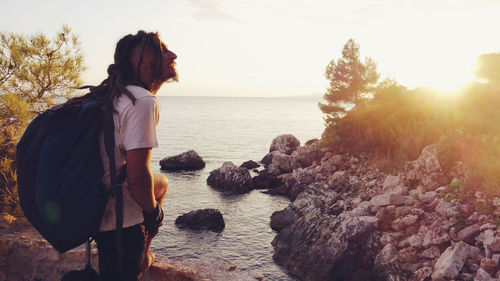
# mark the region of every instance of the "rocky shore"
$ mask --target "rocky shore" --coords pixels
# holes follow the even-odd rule
[[[7,214],[0,214],[0,281],[53,281],[60,280],[63,275],[71,270],[85,268],[85,250],[83,246],[61,254],[55,250],[32,228],[28,222],[22,219],[17,219]],[[263,280],[264,278],[261,274],[250,270],[239,270],[236,265],[228,262],[216,263],[205,261],[176,258],[168,258],[155,252],[155,262],[141,280],[146,281],[184,281],[221,280],[230,281],[237,280],[248,281]],[[97,270],[98,266],[97,250],[92,249],[91,261],[93,268]]]
[[[342,153],[326,148],[319,149],[315,140],[303,146],[297,146],[297,141],[292,135],[283,135],[274,140],[269,153],[261,161],[266,167],[259,174],[264,175],[273,183],[270,190],[288,195],[292,202],[285,209],[272,214],[270,224],[278,233],[272,243],[275,250],[274,259],[295,275],[306,281],[337,280],[473,280],[479,281],[500,280],[499,264],[500,254],[500,198],[487,198],[480,192],[476,192],[474,198],[460,199],[458,192],[468,176],[468,170],[461,161],[449,161],[440,154],[440,142],[424,148],[418,159],[406,163],[402,171],[390,175],[381,171],[372,155],[364,154],[356,156],[350,153]],[[491,207],[486,212],[484,207],[492,202]]]

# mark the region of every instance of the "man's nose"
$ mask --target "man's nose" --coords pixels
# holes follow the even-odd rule
[[[168,54],[170,59],[175,60],[177,57],[177,55],[173,52],[169,50],[168,49]]]

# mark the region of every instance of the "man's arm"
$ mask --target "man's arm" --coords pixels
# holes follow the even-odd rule
[[[153,176],[150,167],[151,148],[139,148],[127,151],[126,160],[127,177],[129,189],[133,197],[143,209],[146,213],[152,213],[156,206],[153,189]]]

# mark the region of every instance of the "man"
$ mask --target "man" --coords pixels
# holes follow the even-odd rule
[[[177,57],[159,38],[158,34],[140,31],[134,35],[130,34],[119,40],[115,49],[114,62],[108,69],[109,76],[99,86],[92,88],[91,92],[99,97],[105,95],[114,108],[115,167],[118,172],[126,165],[126,179],[123,184],[123,220],[122,271],[117,273],[116,219],[115,208],[116,198],[111,198],[106,207],[96,239],[99,257],[99,268],[101,279],[106,281],[113,280],[127,281],[138,280],[154,261],[149,251],[151,240],[157,233],[163,219],[163,212],[161,208],[168,186],[168,181],[162,174],[152,173],[149,165],[152,148],[157,147],[156,127],[159,121],[160,105],[155,95],[165,81],[178,80],[174,61]],[[103,184],[110,186],[109,160],[105,149],[103,133],[101,132],[99,143],[104,169]]]

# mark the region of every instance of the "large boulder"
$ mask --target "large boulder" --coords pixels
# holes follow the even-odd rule
[[[286,135],[281,135],[277,137],[272,141],[269,152],[277,151],[290,155],[300,146],[300,141],[294,136],[290,134],[284,134]]]
[[[182,153],[178,155],[167,157],[160,161],[160,165],[162,170],[172,171],[183,170],[197,170],[201,169],[205,167],[205,163],[203,159],[193,150],[189,150],[189,151]]]
[[[444,253],[440,256],[436,263],[434,267],[434,271],[432,275],[433,280],[438,279],[440,280],[446,278],[453,279],[457,278],[466,260],[469,256],[471,251],[471,246],[461,241],[447,248]]]
[[[237,194],[249,192],[252,188],[252,179],[249,172],[244,168],[239,167],[235,165],[231,162],[224,162],[221,168],[211,171],[209,176],[207,179],[207,184],[214,188],[232,192]]]
[[[378,245],[378,234],[376,230],[378,225],[378,218],[368,215],[369,208],[365,203],[357,208],[336,216],[323,213],[318,209],[314,209],[298,219],[292,224],[280,231],[272,243],[275,249],[273,258],[280,264],[285,266],[294,274],[305,281],[340,280],[370,280],[371,271],[375,257],[379,252]]]
[[[175,224],[180,227],[187,227],[194,230],[207,229],[212,231],[219,232],[223,230],[225,226],[225,223],[222,215],[219,210],[215,209],[201,209],[199,210],[193,211],[180,216],[175,220]]]

